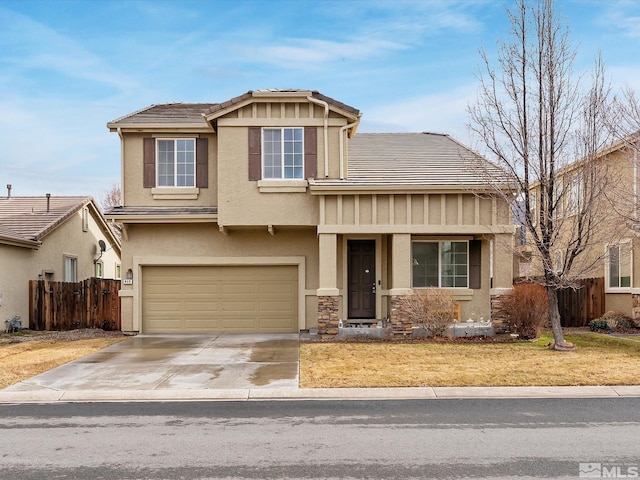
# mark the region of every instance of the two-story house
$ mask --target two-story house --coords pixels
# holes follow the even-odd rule
[[[638,194],[640,190],[640,173],[638,169],[637,148],[632,137],[615,143],[599,151],[590,158],[579,159],[561,168],[555,176],[553,222],[557,233],[551,254],[554,270],[562,271],[576,238],[582,237],[585,244],[584,250],[574,262],[569,276],[576,278],[594,278],[603,279],[604,305],[598,305],[602,311],[613,311],[622,313],[637,320],[640,319],[640,255],[636,255],[640,248],[638,212]],[[524,261],[521,257],[520,270],[534,277],[542,273],[541,261],[537,255],[530,234],[527,234],[527,244],[523,246]],[[540,214],[540,188],[537,182],[532,185],[529,195],[531,208],[535,220]],[[601,302],[599,294],[596,301]]]
[[[469,168],[470,164],[487,161],[446,135],[430,133],[356,134],[361,115],[356,109],[311,90],[264,90],[248,92],[223,103],[153,105],[108,123],[108,128],[120,136],[122,149],[122,206],[108,211],[108,217],[123,224],[123,289],[121,295],[123,330],[141,332],[294,332],[317,327],[322,334],[337,334],[339,321],[390,318],[397,336],[411,331],[411,325],[398,300],[419,288],[434,287],[450,289],[459,304],[462,318],[491,316],[492,302],[512,286],[512,251],[514,230],[508,205]]]

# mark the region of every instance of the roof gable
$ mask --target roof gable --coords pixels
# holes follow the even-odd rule
[[[90,207],[91,214],[98,218],[98,223],[102,223],[103,230],[112,237],[119,250],[119,241],[113,234],[102,217],[91,197],[69,196],[52,196],[48,198],[43,196],[36,197],[0,197],[0,242],[14,244],[19,243],[23,246],[37,247],[45,236],[57,228],[81,209],[86,206]]]
[[[107,127],[114,131],[119,128],[154,129],[164,129],[172,127],[196,129],[211,129],[210,122],[233,111],[253,102],[260,101],[293,98],[306,100],[310,96],[318,101],[327,103],[329,109],[355,120],[360,114],[359,110],[337,101],[316,91],[291,89],[283,90],[271,89],[250,91],[221,103],[172,103],[154,104],[119,118],[107,123]]]
[[[208,121],[214,120],[244,106],[257,101],[267,101],[290,98],[291,99],[312,101],[308,99],[310,98],[326,103],[331,110],[355,120],[360,114],[359,110],[347,105],[332,98],[324,95],[317,91],[293,89],[269,89],[267,90],[261,90],[251,91],[214,106],[209,109],[205,114]]]

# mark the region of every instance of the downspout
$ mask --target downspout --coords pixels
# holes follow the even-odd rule
[[[325,178],[329,177],[329,167],[328,144],[328,126],[329,106],[327,102],[313,98],[310,94],[307,98],[310,102],[324,107],[324,135],[323,133],[324,141],[324,174]]]
[[[634,191],[633,216],[633,219],[636,223],[638,220],[638,171],[637,156],[637,152],[635,149],[633,153],[634,177],[633,187]]]
[[[121,179],[120,190],[121,204],[123,207],[125,203],[124,198],[124,140],[122,132],[121,127],[117,127],[117,132],[121,141]]]
[[[350,124],[345,125],[340,128],[339,142],[340,154],[340,180],[344,180],[345,176],[345,170],[344,166],[345,162],[344,137],[347,130],[357,126],[360,122],[361,114],[359,114],[357,120]]]

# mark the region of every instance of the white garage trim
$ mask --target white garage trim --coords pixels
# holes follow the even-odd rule
[[[143,267],[149,266],[245,266],[258,265],[262,266],[275,265],[290,265],[297,266],[298,276],[298,330],[304,329],[306,316],[305,307],[305,256],[277,257],[163,257],[159,256],[139,257],[133,256],[133,270],[134,274],[133,285],[133,330],[141,332]]]

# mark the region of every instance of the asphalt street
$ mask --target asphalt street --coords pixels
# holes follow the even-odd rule
[[[606,475],[633,477],[640,463],[640,398],[547,399],[495,399],[344,401],[328,400],[282,401],[207,402],[0,404],[0,450],[3,462],[0,477],[17,480],[55,478],[76,479],[255,479],[378,478],[382,479],[431,478],[577,478],[586,467]]]

